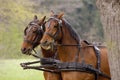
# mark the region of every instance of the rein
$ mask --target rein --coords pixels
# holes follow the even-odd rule
[[[34,48],[33,50],[35,54],[31,53],[31,54],[33,57],[37,58],[41,59],[39,58],[42,58],[37,55],[37,52]]]
[[[92,65],[84,63],[83,61],[82,63],[76,62],[62,62],[53,58],[42,58],[36,55],[34,55],[37,53],[34,49],[35,54],[34,54],[30,54],[35,57],[40,59],[41,60],[31,62],[23,63],[19,64],[24,68],[22,69],[33,69],[38,70],[45,71],[58,74],[61,72],[66,72],[75,71],[88,73],[93,74],[98,74],[95,76],[99,75],[102,76],[111,80],[111,78],[107,75],[98,69],[94,68]],[[37,64],[35,63],[40,63],[43,65],[37,66],[28,66],[32,64]],[[96,53],[97,52],[98,55],[99,53],[99,51],[97,51],[99,49],[96,49],[96,47],[92,45],[89,45],[93,47],[94,47]],[[98,80],[98,78],[97,76],[95,80]],[[85,46],[88,47],[90,46]],[[98,60],[99,62],[99,57]],[[52,68],[54,69],[51,69]]]
[[[40,60],[32,62],[23,63],[19,64],[24,68],[22,69],[33,69],[38,70],[45,71],[58,74],[61,72],[66,72],[73,71],[84,72],[92,74],[93,74],[97,75],[95,76],[95,80],[98,80],[99,75],[109,79],[111,80],[111,78],[100,70],[100,54],[99,50],[96,46],[90,45],[85,46],[88,47],[94,47],[95,53],[96,53],[97,61],[97,69],[92,66],[93,65],[87,64],[84,62],[81,63],[77,62],[76,63],[77,59],[75,62],[59,62],[61,61],[54,59],[56,58],[42,58],[36,55],[34,55],[37,54],[36,50],[33,49],[34,52],[36,54],[31,54],[33,56],[40,59]],[[72,44],[56,44],[54,43],[55,46],[78,46],[82,48],[83,47],[79,44],[75,44],[71,45]],[[32,64],[37,64],[35,63],[40,63],[43,65],[37,66],[28,66]],[[55,69],[50,69],[53,68]]]

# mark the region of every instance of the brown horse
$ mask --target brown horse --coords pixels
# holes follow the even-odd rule
[[[57,50],[57,52],[59,56],[60,61],[65,62],[74,62],[76,61],[80,63],[81,63],[83,59],[85,63],[90,64],[96,68],[97,64],[96,65],[97,61],[97,60],[93,46],[89,46],[84,42],[80,41],[80,39],[78,35],[75,31],[70,25],[63,17],[62,19],[63,13],[57,14],[59,15],[54,15],[54,13],[52,13],[51,16],[46,23],[45,26],[46,29],[43,36],[41,40],[41,47],[47,50],[51,49],[51,45],[52,43],[56,43],[57,45],[56,44]],[[71,71],[67,72],[61,72],[62,79],[65,80],[95,80],[95,75],[93,74],[91,74],[83,72],[74,71]],[[109,64],[108,63],[107,53],[108,53],[106,48],[105,47],[101,48],[103,47],[100,48],[101,57],[101,61],[100,70],[109,76],[110,76]],[[109,79],[102,76],[101,77],[100,75],[98,80],[109,80]],[[80,45],[80,47],[78,46],[73,46],[76,45]],[[70,46],[64,46],[66,45],[72,45]]]
[[[26,28],[25,27],[24,34],[24,39],[21,49],[22,53],[25,54],[30,55],[32,50],[40,44],[41,43],[39,43],[43,35],[43,30],[45,30],[40,27],[44,26],[44,23],[45,17],[44,17],[40,20],[37,19],[37,16],[34,16],[34,20],[30,22]],[[61,80],[60,75],[61,74],[52,73],[48,72],[44,72],[44,76],[45,80]],[[53,57],[55,53],[55,52],[56,51],[46,50],[42,48],[41,47],[43,57]]]

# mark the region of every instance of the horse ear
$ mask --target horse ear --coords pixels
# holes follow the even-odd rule
[[[36,14],[35,16],[34,14],[34,20],[37,20],[38,19]]]
[[[39,25],[43,24],[46,17],[45,15],[39,22]]]
[[[64,13],[62,12],[56,17],[59,19],[61,19],[63,17]]]
[[[54,11],[52,9],[51,12],[50,16],[53,16],[54,15]]]

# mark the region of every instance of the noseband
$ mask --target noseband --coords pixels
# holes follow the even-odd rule
[[[48,21],[51,19],[53,19],[57,21],[58,21],[57,30],[53,36],[51,33],[45,32],[45,34],[46,34],[52,38],[56,41],[58,38],[59,33],[61,32],[63,36],[62,25],[62,20],[60,20],[54,17],[50,17],[50,19]],[[50,27],[50,23],[51,25],[50,21],[48,27]]]

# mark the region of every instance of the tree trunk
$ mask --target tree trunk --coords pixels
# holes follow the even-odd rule
[[[106,42],[108,47],[109,53],[108,55],[109,59],[110,68],[111,72],[112,80],[120,80],[120,0],[97,0],[96,3],[97,6],[100,12],[101,17],[101,21],[103,25],[105,36]]]

